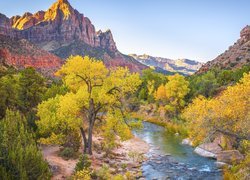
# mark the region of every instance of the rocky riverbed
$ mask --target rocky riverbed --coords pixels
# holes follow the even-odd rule
[[[169,133],[163,128],[159,126],[150,123],[144,122],[144,129],[134,132],[135,135],[145,141],[150,145],[150,149],[146,156],[149,159],[142,164],[142,172],[144,177],[149,180],[156,179],[176,179],[180,180],[193,179],[201,179],[216,180],[222,179],[221,171],[216,167],[215,160],[199,156],[195,153],[193,148],[187,145],[181,145],[181,137],[173,135]]]

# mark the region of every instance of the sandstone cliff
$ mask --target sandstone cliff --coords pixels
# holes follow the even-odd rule
[[[230,46],[228,50],[227,50],[223,53],[213,60],[208,62],[201,67],[197,73],[202,73],[207,71],[211,69],[216,67],[222,69],[233,69],[242,67],[244,65],[250,65],[250,26],[247,26],[241,30],[240,34],[240,38],[234,45]]]
[[[8,37],[0,35],[0,60],[1,64],[9,65],[18,68],[30,67],[34,67],[39,71],[46,75],[50,76],[62,65],[63,61],[58,57],[46,51],[42,50],[38,47],[32,44],[28,41],[23,39],[21,40],[12,39]]]
[[[96,32],[95,28],[89,19],[72,7],[67,0],[58,0],[46,11],[40,11],[34,14],[28,12],[21,16],[16,16],[9,18],[0,14],[0,34],[13,38],[20,39],[25,39],[37,45],[43,49],[51,52],[64,59],[71,55],[89,55],[104,60],[104,63],[108,66],[127,66],[133,71],[139,71],[147,67],[129,57],[124,55],[118,51],[110,29],[105,32],[100,31]]]

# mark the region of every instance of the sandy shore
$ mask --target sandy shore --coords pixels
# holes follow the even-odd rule
[[[129,171],[136,175],[140,173],[140,167],[141,163],[145,160],[144,156],[149,150],[149,145],[144,141],[134,136],[132,139],[122,142],[120,142],[120,146],[112,151],[112,157],[106,157],[104,152],[99,152],[94,150],[92,158],[92,169],[99,169],[103,164],[107,164],[110,168],[110,169],[113,174],[124,173],[127,171]],[[53,173],[52,179],[55,180],[66,179],[72,175],[74,171],[75,166],[78,160],[74,159],[66,160],[58,156],[59,146],[42,146],[42,150],[44,157],[50,165]]]

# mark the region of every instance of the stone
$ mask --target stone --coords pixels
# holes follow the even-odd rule
[[[196,147],[194,151],[196,153],[201,156],[206,157],[212,158],[216,158],[218,156],[216,154],[208,151],[200,147]]]
[[[192,146],[193,145],[192,141],[188,138],[186,138],[182,140],[181,144],[185,145],[189,145]]]
[[[228,164],[223,162],[218,161],[216,162],[215,163],[217,167],[217,168],[222,169],[223,169],[223,168],[228,166]]]
[[[204,143],[198,146],[200,148],[210,152],[216,154],[222,151],[221,145],[220,147],[218,140],[217,142],[215,138],[215,141],[214,141],[210,143]]]
[[[244,159],[244,156],[237,150],[225,150],[227,151],[223,151],[217,154],[217,161],[227,163],[229,164],[238,163]]]

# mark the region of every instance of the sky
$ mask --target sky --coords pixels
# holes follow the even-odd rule
[[[205,62],[213,59],[223,52],[239,38],[240,30],[247,25],[250,25],[250,0],[68,0],[74,8],[89,18],[95,26],[97,31],[100,29],[104,31],[110,28],[117,46],[120,51],[125,54],[146,54],[154,56],[163,57],[174,59],[182,58],[186,58]],[[35,13],[39,10],[46,10],[57,0],[0,0],[0,12],[10,17],[14,15],[21,15],[25,12]]]

